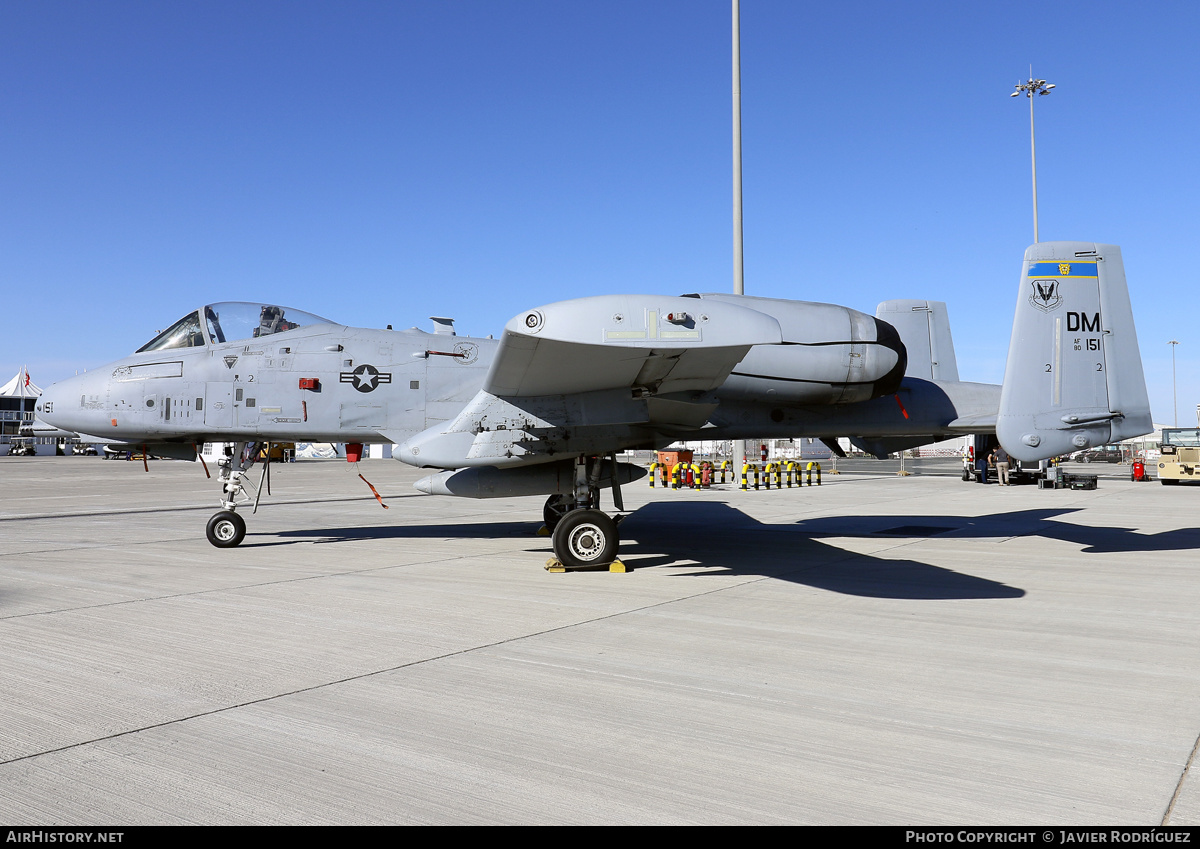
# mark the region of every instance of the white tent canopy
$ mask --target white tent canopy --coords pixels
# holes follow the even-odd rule
[[[42,389],[30,381],[26,384],[28,377],[28,372],[24,369],[0,388],[0,396],[7,397],[36,397],[42,394]]]

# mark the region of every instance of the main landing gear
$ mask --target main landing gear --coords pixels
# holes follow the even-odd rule
[[[580,457],[576,460],[573,493],[551,495],[545,504],[543,515],[546,526],[552,533],[552,546],[556,560],[566,569],[609,566],[616,561],[620,541],[616,521],[599,509],[600,482],[603,464],[611,458],[597,457]],[[615,455],[611,455],[613,497],[618,512],[624,509],[618,481],[618,472]]]
[[[262,442],[240,442],[235,444],[232,454],[218,460],[219,473],[218,480],[222,485],[222,510],[214,514],[207,524],[206,535],[210,543],[216,547],[225,548],[237,546],[243,541],[246,531],[246,522],[236,511],[240,498],[242,503],[249,503],[249,497],[242,498],[246,487],[245,475],[258,457]]]

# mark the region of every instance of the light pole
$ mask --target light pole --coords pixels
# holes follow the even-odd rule
[[[1025,82],[1016,84],[1016,91],[1009,96],[1017,97],[1022,93],[1026,94],[1030,105],[1031,149],[1033,201],[1034,235],[1035,244],[1039,241],[1036,167],[1036,154],[1034,138],[1034,119],[1033,98],[1035,94],[1042,96],[1049,94],[1051,89],[1056,87],[1052,84],[1048,84],[1045,80],[1032,78],[1032,73],[1030,68],[1030,78]]]
[[[732,24],[732,78],[733,204],[733,291],[735,295],[744,295],[742,181],[741,130],[740,21],[740,0],[731,0]],[[732,448],[735,482],[746,461],[746,440],[733,440]]]
[[[1176,383],[1175,348],[1180,343],[1176,340],[1170,340],[1168,344],[1172,345],[1172,371],[1173,393],[1174,426],[1178,428],[1177,398]]]
[[[734,277],[733,286],[734,294],[744,294],[742,224],[742,176],[741,129],[740,30],[740,0],[732,0],[732,92],[733,146],[733,221]]]

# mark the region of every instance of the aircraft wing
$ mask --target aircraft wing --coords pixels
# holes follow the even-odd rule
[[[575,299],[525,311],[508,322],[482,391],[453,419],[428,429],[399,447],[415,464],[448,468],[483,465],[512,465],[546,460],[559,453],[604,453],[612,450],[636,428],[657,432],[702,427],[716,403],[706,394],[720,386],[753,345],[780,344],[783,333],[774,317],[737,305],[689,298],[623,295]]]

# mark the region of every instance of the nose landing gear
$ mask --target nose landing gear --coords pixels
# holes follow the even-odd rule
[[[207,539],[213,545],[220,548],[235,547],[243,541],[246,531],[246,522],[236,511],[240,498],[242,503],[249,503],[249,497],[243,498],[245,487],[245,475],[258,457],[261,442],[237,442],[231,455],[218,459],[219,472],[218,480],[222,485],[222,509],[211,517],[206,528]]]

